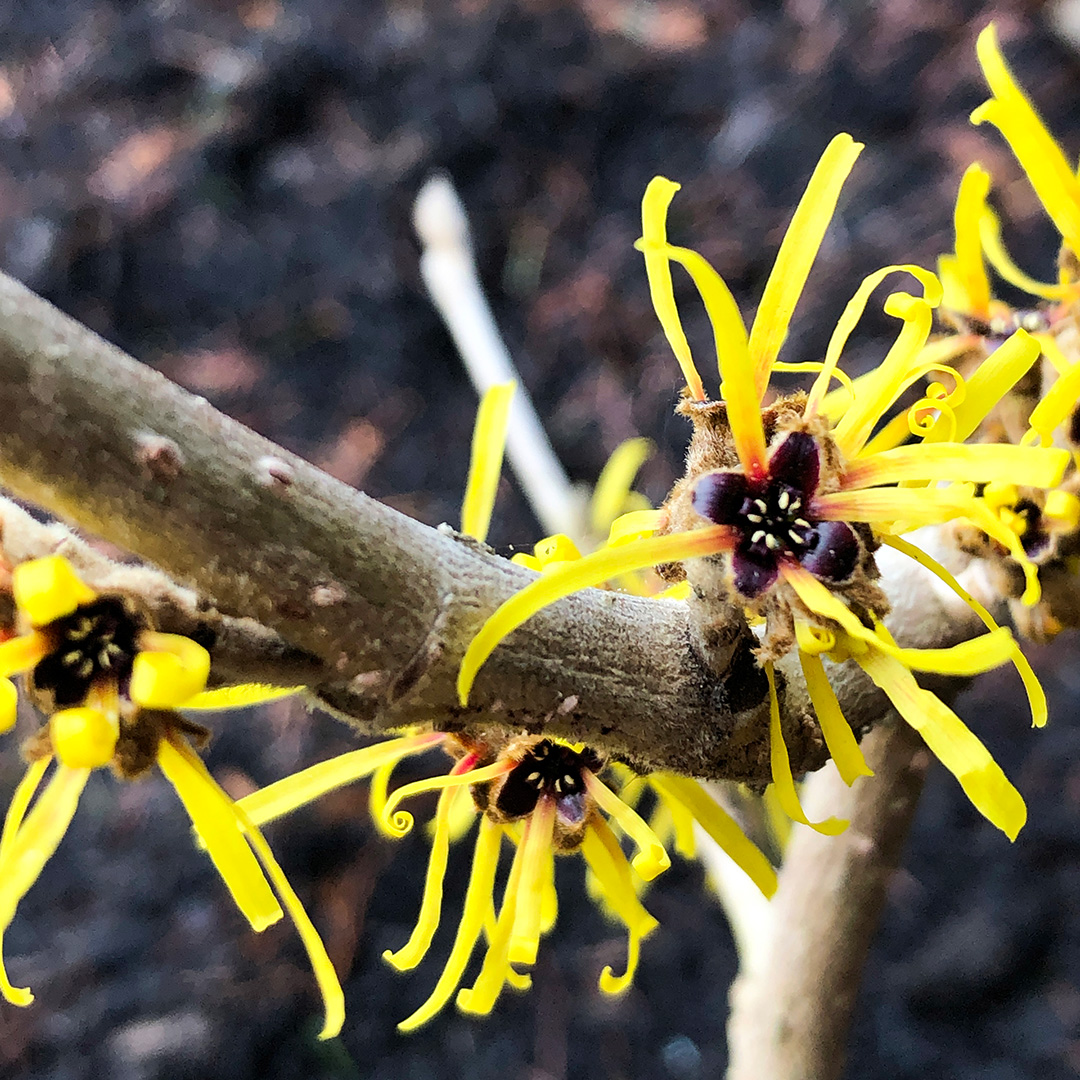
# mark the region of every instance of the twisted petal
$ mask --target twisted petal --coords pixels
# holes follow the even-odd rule
[[[396,837],[404,836],[412,827],[413,817],[407,811],[397,811],[398,805],[405,799],[427,791],[441,791],[445,789],[486,782],[510,771],[514,766],[513,761],[505,760],[477,769],[429,778],[404,785],[393,792],[384,806],[380,820],[383,830]]]
[[[694,400],[702,401],[706,398],[700,376],[694,364],[675,301],[667,248],[666,221],[668,207],[681,185],[659,176],[650,181],[642,200],[642,238],[634,245],[644,256],[652,303],[668,341],[675,355]]]
[[[1011,257],[1002,239],[1000,222],[997,215],[987,206],[980,221],[980,235],[987,258],[995,270],[1006,282],[1030,294],[1049,301],[1066,300],[1076,295],[1076,288],[1070,284],[1053,284],[1040,282],[1023,271]]]
[[[1055,429],[1076,411],[1080,402],[1080,363],[1076,363],[1068,370],[1059,376],[1032,412],[1029,421],[1032,430],[1036,432],[1043,446],[1051,445]]]
[[[848,821],[831,817],[818,823],[810,822],[802,809],[796,789],[780,721],[779,705],[776,692],[773,664],[769,662],[765,665],[770,691],[770,755],[773,786],[782,809],[792,820],[808,826],[823,835],[837,835],[847,827]]]
[[[841,189],[863,147],[846,134],[839,134],[832,139],[818,163],[788,227],[762,296],[749,337],[749,353],[758,402],[767,387],[772,366],[786,337],[791,318],[836,207]]]
[[[279,687],[266,684],[239,684],[200,692],[183,702],[183,710],[225,710],[264,704],[298,693],[303,690],[304,686]]]
[[[632,866],[644,880],[649,881],[670,867],[670,858],[659,839],[635,810],[624,802],[589,770],[583,770],[582,774],[588,791],[600,808],[622,828],[638,847],[638,851],[633,860]]]
[[[977,46],[978,59],[993,96],[973,112],[971,118],[974,124],[990,122],[1001,131],[1063,239],[1073,252],[1080,253],[1080,184],[1069,162],[1020,88],[1006,65],[998,44],[996,27],[990,23],[979,36]]]
[[[462,511],[461,531],[481,541],[486,540],[494,505],[504,454],[511,402],[517,385],[514,381],[490,387],[481,399],[473,434],[470,463]]]
[[[61,555],[53,555],[21,563],[12,571],[12,590],[16,605],[35,627],[44,626],[75,611],[80,605],[89,603],[96,599],[97,594],[79,578],[67,558]]]
[[[681,561],[730,549],[730,531],[724,526],[712,526],[697,530],[634,541],[614,548],[604,549],[549,571],[503,603],[487,620],[470,643],[463,659],[457,682],[459,698],[463,705],[467,704],[469,692],[481,666],[501,640],[542,608],[571,593],[603,582],[620,574],[653,566],[659,563]]]
[[[14,637],[0,644],[0,676],[6,679],[13,675],[29,671],[49,653],[49,642],[46,636],[32,630],[30,633]]]

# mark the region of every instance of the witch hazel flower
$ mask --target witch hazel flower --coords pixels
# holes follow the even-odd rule
[[[666,213],[679,185],[658,176],[643,197],[641,241],[654,307],[688,385],[677,410],[693,422],[686,473],[648,523],[655,534],[617,544],[550,571],[494,611],[468,648],[459,673],[458,690],[464,704],[480,667],[499,641],[540,608],[574,591],[652,565],[671,582],[688,581],[698,617],[731,619],[732,608],[761,623],[758,655],[772,686],[771,761],[780,802],[794,819],[809,824],[798,803],[780,728],[774,662],[796,649],[826,745],[848,783],[869,772],[827,679],[821,657],[858,662],[908,719],[927,735],[922,697],[896,671],[971,674],[1011,660],[1023,675],[1037,723],[1046,717],[1040,689],[1010,632],[988,622],[988,635],[947,649],[904,649],[883,628],[889,604],[878,584],[874,553],[880,544],[906,545],[899,535],[923,525],[970,521],[1007,549],[1024,572],[1026,603],[1038,599],[1038,574],[1018,538],[979,497],[979,486],[998,482],[1056,486],[1070,459],[1061,449],[963,443],[1040,347],[1022,328],[1000,346],[994,369],[970,388],[935,356],[924,353],[942,291],[937,277],[916,265],[888,266],[865,279],[841,315],[822,362],[792,366],[778,360],[791,317],[860,145],[839,134],[824,152],[788,228],[749,333],[727,284],[697,252],[668,243]],[[979,810],[1012,837],[1023,821],[1023,802],[974,735],[935,697],[937,726],[927,739],[958,778]],[[874,289],[898,271],[916,278],[923,294],[891,293],[883,309],[902,323],[894,343],[875,369],[853,382],[839,368],[839,358]],[[709,401],[691,354],[674,295],[672,262],[686,269],[704,302],[713,329],[721,382],[721,400]],[[903,418],[914,444],[882,448],[873,432],[902,393],[932,371],[948,375],[955,389]],[[764,403],[772,372],[805,369],[818,373],[811,389]],[[845,824],[831,819],[814,827],[833,833]],[[646,532],[639,514],[633,532]],[[833,379],[842,387],[829,395]]]

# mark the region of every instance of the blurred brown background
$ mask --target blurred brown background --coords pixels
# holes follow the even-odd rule
[[[1017,258],[1036,273],[1051,273],[1056,238],[999,140],[966,122],[983,93],[973,56],[976,32],[995,17],[1010,61],[1075,160],[1080,59],[1058,28],[1070,9],[1029,3],[680,0],[399,0],[12,0],[0,5],[0,251],[4,268],[124,348],[335,475],[430,523],[457,520],[475,401],[445,334],[421,291],[408,211],[417,186],[436,167],[449,171],[470,212],[481,270],[502,328],[572,478],[590,483],[621,438],[649,433],[662,449],[642,475],[648,496],[659,501],[678,472],[686,430],[671,414],[678,375],[650,308],[640,257],[632,250],[643,187],[657,171],[682,182],[671,233],[706,253],[751,310],[801,187],[830,136],[843,129],[867,143],[799,310],[785,359],[816,359],[860,276],[890,261],[931,262],[950,242],[952,197],[963,167],[976,157],[993,170]],[[171,790],[155,781],[125,787],[96,776],[64,845],[28,898],[4,943],[13,976],[39,995],[28,1011],[0,1004],[0,1076],[20,1080],[345,1078],[513,1080],[698,1080],[723,1071],[727,987],[736,963],[725,921],[696,867],[677,864],[649,894],[663,927],[648,941],[634,990],[614,1001],[595,990],[602,964],[621,962],[622,940],[585,898],[577,860],[560,866],[563,906],[528,995],[506,994],[492,1017],[476,1022],[450,1010],[410,1038],[393,1029],[427,994],[449,946],[449,924],[418,973],[397,976],[379,957],[405,940],[416,914],[426,852],[422,835],[391,846],[372,835],[362,790],[345,792],[273,830],[270,837],[342,970],[351,1011],[341,1041],[318,1045],[319,1008],[298,940],[287,926],[252,936],[191,839]],[[934,773],[866,975],[853,1042],[850,1078],[1068,1078],[1080,1075],[1080,770],[1073,714],[1080,681],[1071,634],[1036,656],[1053,702],[1051,727],[1030,733],[1011,673],[985,677],[960,705],[1029,800],[1030,822],[1013,847],[975,815],[949,777]],[[345,728],[288,702],[219,722],[209,764],[235,795],[356,743]],[[504,481],[491,539],[504,548],[533,541],[538,531],[512,482]],[[880,358],[890,335],[888,319],[870,317],[850,346],[851,366]],[[0,788],[9,792],[21,769],[11,736],[0,759]],[[448,894],[459,897],[468,865],[453,861]],[[688,324],[707,357],[701,312],[688,307]]]

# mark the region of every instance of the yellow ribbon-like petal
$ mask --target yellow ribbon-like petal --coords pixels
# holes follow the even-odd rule
[[[18,693],[16,686],[9,678],[0,677],[0,734],[5,733],[14,727],[17,717]]]
[[[873,772],[867,764],[850,726],[845,719],[835,694],[830,684],[820,657],[800,650],[799,657],[810,698],[829,752],[843,781],[850,786],[859,776],[872,776]]]
[[[461,531],[481,541],[486,540],[495,501],[505,448],[511,402],[516,389],[516,381],[490,387],[482,397],[478,411],[472,441],[470,462],[462,511]]]
[[[398,1024],[398,1031],[407,1032],[414,1030],[437,1014],[449,1000],[460,983],[469,959],[483,929],[485,916],[491,905],[502,832],[501,827],[482,815],[468,884],[466,889],[463,913],[447,963],[430,997],[405,1020]]]
[[[959,185],[954,214],[956,268],[965,294],[966,304],[954,310],[986,319],[990,311],[991,290],[983,255],[980,233],[980,224],[991,182],[990,174],[976,163],[972,163],[966,170]]]
[[[681,369],[692,397],[702,402],[706,397],[701,379],[694,363],[675,300],[669,260],[666,226],[667,212],[671,202],[681,185],[657,175],[648,185],[642,201],[642,236],[634,246],[643,254],[653,307]]]
[[[590,502],[590,520],[592,533],[600,538],[619,516],[631,508],[627,505],[631,499],[633,483],[641,467],[655,452],[655,444],[649,439],[641,437],[625,439],[616,448],[606,462],[596,483]]]
[[[831,817],[817,823],[810,821],[801,807],[790,765],[790,761],[782,731],[773,665],[770,661],[765,666],[770,692],[770,757],[774,791],[783,810],[792,820],[805,825],[824,835],[837,835],[847,828],[849,821]]]
[[[542,930],[548,872],[553,870],[551,859],[556,806],[554,798],[542,795],[525,823],[521,849],[522,868],[520,881],[515,900],[515,912],[508,952],[509,963],[535,965]]]
[[[1051,445],[1055,430],[1080,407],[1080,363],[1075,363],[1069,370],[1058,377],[1033,410],[1029,419],[1030,426],[1038,434],[1043,446]]]
[[[644,539],[601,550],[549,571],[503,603],[486,621],[468,646],[458,675],[457,686],[460,702],[467,705],[469,692],[481,666],[501,640],[544,607],[576,591],[599,584],[621,574],[657,565],[716,553],[731,547],[731,533],[725,526],[711,526],[694,531]]]
[[[462,773],[453,772],[447,775],[433,777],[404,785],[393,792],[387,800],[380,818],[381,826],[387,833],[396,837],[404,836],[412,827],[413,819],[411,813],[396,810],[402,801],[415,795],[430,791],[440,791],[450,788],[487,782],[511,770],[515,766],[511,760],[501,760],[487,766]]]
[[[583,770],[583,776],[588,793],[602,810],[619,825],[634,842],[638,849],[632,864],[636,872],[647,882],[670,867],[670,859],[660,840],[635,810],[624,802],[589,770]]]
[[[671,803],[685,808],[716,843],[749,878],[767,898],[772,898],[777,888],[776,872],[766,857],[746,835],[735,820],[715,801],[697,781],[670,773],[653,773],[649,778],[653,785]]]
[[[29,671],[49,653],[49,640],[45,635],[33,630],[29,633],[12,638],[0,644],[0,677],[7,679],[11,676]]]
[[[53,555],[21,563],[12,571],[12,591],[16,605],[26,616],[34,627],[41,627],[72,613],[81,605],[91,603],[98,595],[79,578],[67,558],[61,555]]]
[[[57,758],[67,767],[75,769],[92,769],[104,766],[112,759],[119,735],[119,725],[117,720],[96,709],[87,707],[78,707],[55,712],[49,720],[50,741]]]
[[[832,139],[819,160],[789,224],[763,293],[749,337],[749,352],[759,402],[767,386],[772,366],[786,337],[792,315],[834,213],[842,187],[863,147],[843,132]]]
[[[903,718],[920,733],[931,751],[955,776],[975,808],[1013,841],[1026,821],[1026,807],[1022,798],[982,743],[952,711],[933,694],[919,687],[910,671],[892,657],[880,652],[871,651],[855,658],[871,678],[886,694]]]
[[[266,684],[240,684],[203,691],[183,701],[183,710],[227,710],[264,704],[297,694],[303,690],[304,686],[279,687]]]
[[[999,217],[989,207],[985,207],[980,223],[980,233],[984,250],[988,260],[998,275],[1011,285],[1034,296],[1050,301],[1066,300],[1076,296],[1076,286],[1071,284],[1054,284],[1041,282],[1025,272],[1015,263],[1004,244]]]
[[[157,762],[183,804],[214,865],[237,905],[255,931],[260,932],[282,918],[283,912],[238,825],[237,813],[232,802],[211,778],[195,754],[183,752],[185,744],[175,745],[166,737],[159,744]]]
[[[1014,79],[1005,62],[998,45],[996,27],[992,23],[980,33],[977,43],[978,60],[993,96],[971,114],[972,123],[979,124],[989,121],[1001,131],[1063,239],[1073,252],[1080,253],[1080,184],[1071,165]]]

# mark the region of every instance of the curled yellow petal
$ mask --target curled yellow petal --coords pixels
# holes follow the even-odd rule
[[[649,881],[670,867],[670,858],[659,839],[635,810],[624,802],[589,770],[582,770],[586,789],[602,810],[622,828],[639,849],[632,862],[633,867],[643,880]]]
[[[279,687],[266,684],[240,684],[201,691],[183,702],[183,710],[224,710],[264,704],[297,694],[305,688],[303,686]]]
[[[1006,282],[1023,291],[1048,301],[1065,300],[1076,295],[1075,287],[1068,284],[1053,284],[1040,282],[1021,269],[1012,258],[1002,240],[1000,222],[997,215],[987,206],[980,222],[980,233],[987,258],[994,269]]]
[[[617,518],[626,511],[633,483],[641,467],[655,452],[655,444],[649,439],[641,437],[625,439],[616,448],[606,462],[596,483],[590,502],[590,519],[592,532],[597,536],[602,536]]]
[[[458,676],[457,687],[461,704],[467,704],[469,692],[481,666],[501,640],[544,607],[576,591],[599,584],[615,576],[667,562],[681,561],[730,549],[731,533],[725,526],[710,526],[698,530],[639,540],[599,551],[549,571],[503,603],[485,622],[466,650]]]
[[[780,805],[789,818],[796,822],[806,825],[824,835],[837,835],[847,829],[848,821],[832,817],[817,823],[811,822],[803,811],[798,796],[782,731],[773,665],[770,661],[765,666],[770,692],[770,758],[773,787]]]
[[[133,662],[129,693],[131,700],[142,707],[159,709],[179,707],[204,691],[210,667],[210,655],[206,649],[188,637],[157,632],[144,632],[139,639],[139,650]]]
[[[615,836],[603,820],[599,819],[586,830],[581,852],[593,874],[601,896],[608,907],[626,926],[628,933],[626,970],[622,976],[616,976],[610,966],[605,966],[600,977],[600,989],[607,994],[617,994],[626,990],[631,983],[639,961],[641,940],[656,928],[658,922],[638,901],[630,876],[630,868]]]
[[[397,1025],[401,1032],[410,1032],[429,1020],[444,1007],[459,985],[472,952],[482,932],[486,914],[491,905],[502,832],[501,827],[482,815],[465,897],[463,913],[447,963],[430,997],[405,1020]]]
[[[416,966],[427,953],[440,921],[444,879],[448,860],[450,833],[450,808],[457,789],[444,789],[440,794],[435,817],[435,828],[418,919],[407,943],[397,951],[385,950],[381,956],[398,971],[408,970]],[[474,761],[471,755],[455,765],[454,773],[466,772]]]
[[[842,187],[863,147],[843,132],[832,139],[819,160],[789,224],[763,293],[749,337],[749,353],[759,402],[764,393],[773,364],[787,335],[791,318],[836,207]]]
[[[749,878],[767,898],[771,898],[777,889],[776,872],[766,857],[745,834],[738,824],[697,781],[669,773],[654,773],[649,778],[655,787],[670,801],[684,807],[716,843]]]
[[[481,399],[473,434],[470,463],[462,511],[461,531],[481,541],[486,540],[495,501],[505,448],[511,402],[516,389],[516,382],[511,381],[490,387]]]
[[[415,795],[430,791],[441,791],[445,789],[487,782],[509,771],[515,764],[510,761],[497,761],[490,765],[458,774],[453,772],[446,775],[433,777],[404,785],[393,792],[387,800],[380,818],[381,826],[387,833],[396,837],[404,836],[412,827],[413,819],[411,813],[396,810],[402,801]]]
[[[643,254],[653,307],[681,369],[692,397],[700,402],[706,399],[703,385],[694,363],[675,300],[669,260],[666,227],[667,212],[671,202],[680,185],[657,175],[648,185],[642,201],[642,237],[634,246]]]
[[[984,260],[980,232],[980,222],[990,188],[990,174],[979,165],[973,162],[966,170],[959,185],[954,214],[955,244],[957,272],[965,294],[966,304],[956,310],[985,318],[989,313],[991,296],[990,285]]]
[[[238,825],[237,812],[233,803],[210,776],[200,760],[182,743],[175,745],[168,738],[160,740],[157,763],[182,802],[197,834],[238,907],[255,931],[260,932],[282,918],[283,912]]]
[[[930,750],[955,776],[975,808],[1013,841],[1026,821],[1026,808],[1023,800],[982,743],[952,711],[933,694],[919,687],[910,671],[889,655],[871,651],[855,658],[871,678],[887,695],[902,717],[922,736]]]
[[[1075,363],[1069,370],[1059,376],[1033,410],[1029,419],[1030,426],[1038,435],[1044,446],[1050,445],[1056,428],[1075,412],[1080,404],[1080,363]]]
[[[393,739],[343,754],[305,769],[246,796],[238,803],[253,822],[260,826],[311,802],[325,794],[370,774],[385,764],[394,763],[409,755],[419,753],[437,746],[444,738],[443,734],[433,732]]]
[[[12,590],[16,605],[27,617],[33,626],[40,627],[72,613],[82,604],[87,604],[96,599],[97,594],[79,578],[67,558],[61,555],[53,555],[21,563],[12,571]]]
[[[922,438],[928,443],[947,441],[962,442],[972,435],[993,408],[1031,368],[1040,355],[1040,343],[1023,329],[1019,329],[985,358],[974,373],[965,380],[963,401],[953,407],[951,422],[947,423],[941,417]]]
[[[661,510],[639,510],[623,514],[611,522],[607,545],[614,546],[650,536],[657,530],[665,519],[665,512]]]
[[[874,773],[867,764],[851,728],[844,717],[838,701],[825,672],[823,663],[819,656],[806,653],[800,650],[799,657],[810,698],[829,752],[843,781],[850,786],[859,776],[870,776]]]

